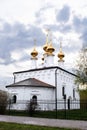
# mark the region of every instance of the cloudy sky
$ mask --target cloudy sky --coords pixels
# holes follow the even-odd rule
[[[35,0],[0,0],[0,86],[3,87],[8,84],[9,84],[10,79],[12,82],[12,73],[16,71],[25,70],[29,69],[30,61],[30,53],[33,47],[34,43],[34,39],[36,39],[37,49],[39,53],[38,58],[42,58],[41,57],[43,53],[42,46],[44,45],[46,37],[46,31],[44,31],[48,28],[50,29],[52,33],[52,37],[53,45],[56,49],[55,52],[55,60],[56,60],[55,64],[58,60],[57,56],[59,49],[59,44],[61,40],[62,42],[63,50],[65,54],[65,57],[66,65],[73,67],[73,64],[80,49],[87,46],[87,0]]]

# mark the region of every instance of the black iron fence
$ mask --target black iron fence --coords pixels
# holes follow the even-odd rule
[[[14,102],[10,100],[9,99],[8,104],[6,108],[5,114],[21,116],[31,116],[35,117],[50,118],[65,119],[82,120],[87,120],[87,100],[80,101],[78,100],[57,100],[57,102],[50,100],[52,101],[48,100],[43,100],[35,101],[37,100],[23,101],[19,101],[21,100]],[[2,105],[1,103],[0,106],[0,110],[2,106]]]

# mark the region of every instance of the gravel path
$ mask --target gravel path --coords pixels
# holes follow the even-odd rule
[[[60,127],[69,128],[77,128],[83,130],[87,130],[87,121],[83,121],[71,120],[66,120],[54,119],[40,118],[25,117],[14,116],[10,116],[0,115],[0,123],[2,121],[7,122],[11,122],[23,124],[31,124],[35,125],[48,126]]]

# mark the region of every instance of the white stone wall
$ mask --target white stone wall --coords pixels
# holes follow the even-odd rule
[[[16,79],[15,77],[15,82],[16,82],[29,78],[35,78],[42,81],[52,85],[55,85],[55,73],[54,69],[49,69],[47,70],[43,69],[45,70],[34,71],[30,72],[20,73],[15,75]]]
[[[63,99],[62,93],[62,89],[63,85],[65,88],[65,92],[67,99],[70,97],[73,99],[73,90],[75,87],[75,98],[79,100],[79,95],[77,91],[77,85],[75,83],[75,76],[71,74],[60,69],[58,69],[57,72],[57,98],[59,99]],[[45,70],[46,69],[37,71],[22,73],[16,74],[16,82],[19,81],[29,78],[35,78],[44,82],[52,85],[55,86],[55,70],[57,69],[47,69]]]
[[[13,104],[12,109],[16,109],[21,110],[22,108],[22,110],[26,109],[26,104],[25,103],[29,101],[31,100],[29,99],[33,99],[32,98],[35,94],[37,96],[37,100],[39,103],[38,104],[38,108],[42,110],[46,110],[50,108],[52,111],[54,109],[55,105],[53,107],[52,103],[50,106],[52,107],[49,107],[48,102],[46,105],[47,100],[55,100],[55,90],[53,88],[49,88],[35,87],[17,87],[13,88],[15,87],[12,87],[8,88],[8,90],[11,95],[11,97],[14,95],[18,96],[17,97],[17,103],[15,104]],[[42,99],[44,101],[42,104]]]
[[[57,95],[58,99],[63,99],[62,92],[62,87],[64,86],[65,87],[65,91],[66,97],[67,99],[71,97],[72,101],[73,99],[73,90],[75,87],[75,97],[78,101],[79,99],[79,94],[77,90],[77,85],[75,83],[75,76],[70,74],[70,73],[65,72],[62,70],[57,70]]]

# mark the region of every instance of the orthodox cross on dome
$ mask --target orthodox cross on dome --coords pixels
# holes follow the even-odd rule
[[[53,55],[52,53],[56,50],[55,49],[52,44],[52,32],[50,30],[50,41],[48,46],[47,49],[48,54]]]
[[[52,41],[52,33],[51,30],[49,36],[50,34],[50,41]]]
[[[46,42],[44,46],[43,45],[43,49],[47,54],[47,49],[49,42],[49,31],[51,30],[47,29],[46,30],[46,34],[47,32],[46,38]]]
[[[60,42],[60,49],[62,52],[62,42]]]
[[[36,46],[36,39],[34,39],[34,46]]]
[[[49,33],[50,31],[50,29],[46,29],[46,32]]]

